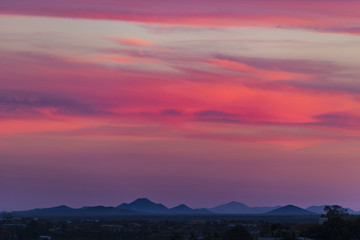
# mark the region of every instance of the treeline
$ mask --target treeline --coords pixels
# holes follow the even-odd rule
[[[337,205],[332,206],[326,206],[324,210],[326,211],[326,215],[321,216],[327,220],[323,224],[313,225],[303,230],[303,235],[316,240],[356,240],[360,239],[360,218],[356,216],[349,215],[347,210]]]

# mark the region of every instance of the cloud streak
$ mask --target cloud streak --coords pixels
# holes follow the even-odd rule
[[[150,5],[147,1],[124,1],[118,2],[110,0],[104,1],[100,3],[90,0],[84,1],[73,1],[67,0],[59,2],[53,1],[38,0],[30,2],[18,0],[14,1],[1,0],[2,9],[0,11],[3,14],[16,14],[73,18],[100,19],[142,22],[147,23],[156,23],[174,25],[217,26],[256,26],[275,27],[298,28],[306,28],[318,31],[342,32],[351,34],[356,33],[356,24],[359,20],[358,7],[358,1],[335,1],[325,0],[310,4],[306,1],[291,1],[277,0],[267,1],[263,0],[251,1],[243,1],[239,2],[231,0],[222,1],[220,5],[218,1],[211,0],[193,1],[186,0],[181,2],[160,0],[152,1]]]
[[[142,39],[134,38],[115,38],[117,39],[112,39],[116,42],[124,45],[137,46],[150,46],[156,44],[153,42]]]

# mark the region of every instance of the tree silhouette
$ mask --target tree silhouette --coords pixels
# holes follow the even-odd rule
[[[326,216],[328,219],[329,220],[338,219],[342,219],[347,216],[349,215],[348,212],[348,210],[338,205],[334,205],[330,206],[329,205],[324,207],[324,211],[326,212]]]

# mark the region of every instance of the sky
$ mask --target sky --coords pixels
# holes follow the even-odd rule
[[[360,2],[349,0],[295,0],[291,1],[279,0],[181,0],[61,0],[0,0],[0,210],[21,210],[65,204],[72,207],[100,205],[114,206],[143,196],[171,207],[184,203],[191,207],[210,207],[232,201],[239,201],[251,206],[268,206],[294,204],[303,207],[326,204],[337,204],[360,211],[360,161]]]

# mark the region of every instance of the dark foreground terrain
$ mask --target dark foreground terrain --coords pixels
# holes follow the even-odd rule
[[[297,215],[293,216],[285,215],[180,215],[140,215],[117,219],[101,217],[67,218],[51,218],[23,217],[15,216],[9,213],[3,213],[0,222],[0,240],[38,240],[42,239],[61,240],[129,240],[137,239],[142,240],[256,240],[260,239],[293,240],[351,240],[360,239],[360,216],[350,215],[341,206],[333,206],[327,208],[327,213],[320,218],[320,215],[306,216]]]
[[[130,240],[134,239],[161,240],[202,239],[206,240],[215,239],[256,239],[260,236],[281,236],[287,239],[295,239],[289,237],[298,235],[298,223],[271,223],[264,221],[226,220],[225,219],[209,220],[116,220],[86,219],[69,221],[63,220],[58,221],[54,220],[8,218],[9,219],[1,221],[0,234],[0,240],[20,239],[33,240],[43,239],[70,240]]]

